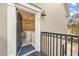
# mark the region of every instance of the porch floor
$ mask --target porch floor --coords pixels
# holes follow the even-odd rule
[[[35,52],[27,56],[41,56],[43,55],[39,52],[35,51]]]
[[[35,52],[27,56],[46,56],[45,53],[40,52],[36,51]]]

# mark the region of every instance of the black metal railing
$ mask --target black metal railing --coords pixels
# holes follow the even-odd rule
[[[40,50],[46,54],[46,55],[51,56],[64,56],[71,55],[71,56],[75,54],[79,56],[79,36],[71,35],[65,34],[55,33],[45,32],[41,32],[41,39],[40,43],[41,45],[40,44],[41,48]],[[77,48],[76,47],[77,52],[73,52],[73,48],[75,48],[74,44],[76,44]],[[69,46],[69,47],[68,48],[68,46]],[[68,55],[68,53],[69,53],[69,54]]]

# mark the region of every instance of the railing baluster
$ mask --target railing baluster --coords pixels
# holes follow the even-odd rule
[[[64,43],[62,46],[62,56],[64,56]]]
[[[79,36],[78,38],[78,57],[79,55]]]
[[[56,56],[58,56],[58,35],[56,35]]]
[[[45,54],[46,52],[46,32],[45,35],[45,42],[44,40],[45,46],[44,45],[45,50]]]
[[[50,36],[50,57],[51,55],[51,51],[52,47],[51,49],[52,45],[52,33]]]
[[[49,54],[49,33],[48,35],[48,56]]]
[[[60,35],[60,56],[62,56],[62,35]]]
[[[42,51],[42,39],[43,41],[42,36],[43,36],[41,32],[41,34],[40,45],[40,51]]]
[[[53,36],[53,57],[54,55],[54,44],[55,42],[54,37],[54,33]]]
[[[46,35],[46,55],[47,53],[47,33]]]
[[[43,41],[43,49],[44,47],[43,51],[45,52],[45,41],[44,43],[45,39],[45,34],[44,32]]]
[[[65,56],[67,56],[67,36],[65,36]]]
[[[73,38],[71,36],[71,55],[72,57],[72,53],[73,45]]]
[[[43,32],[42,35],[42,39],[41,42],[42,40],[41,44],[42,48],[41,50],[43,51]]]

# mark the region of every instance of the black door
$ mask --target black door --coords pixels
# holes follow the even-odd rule
[[[22,42],[21,38],[22,39],[21,35],[22,31],[22,16],[19,11],[18,13],[17,11],[17,41],[16,39],[17,43],[17,46],[16,44],[17,48],[17,52],[18,54],[20,47],[21,49]]]

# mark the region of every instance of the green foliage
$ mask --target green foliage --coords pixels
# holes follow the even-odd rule
[[[79,23],[75,24],[68,24],[67,26],[68,30],[71,30],[71,33],[75,35],[79,35]]]

